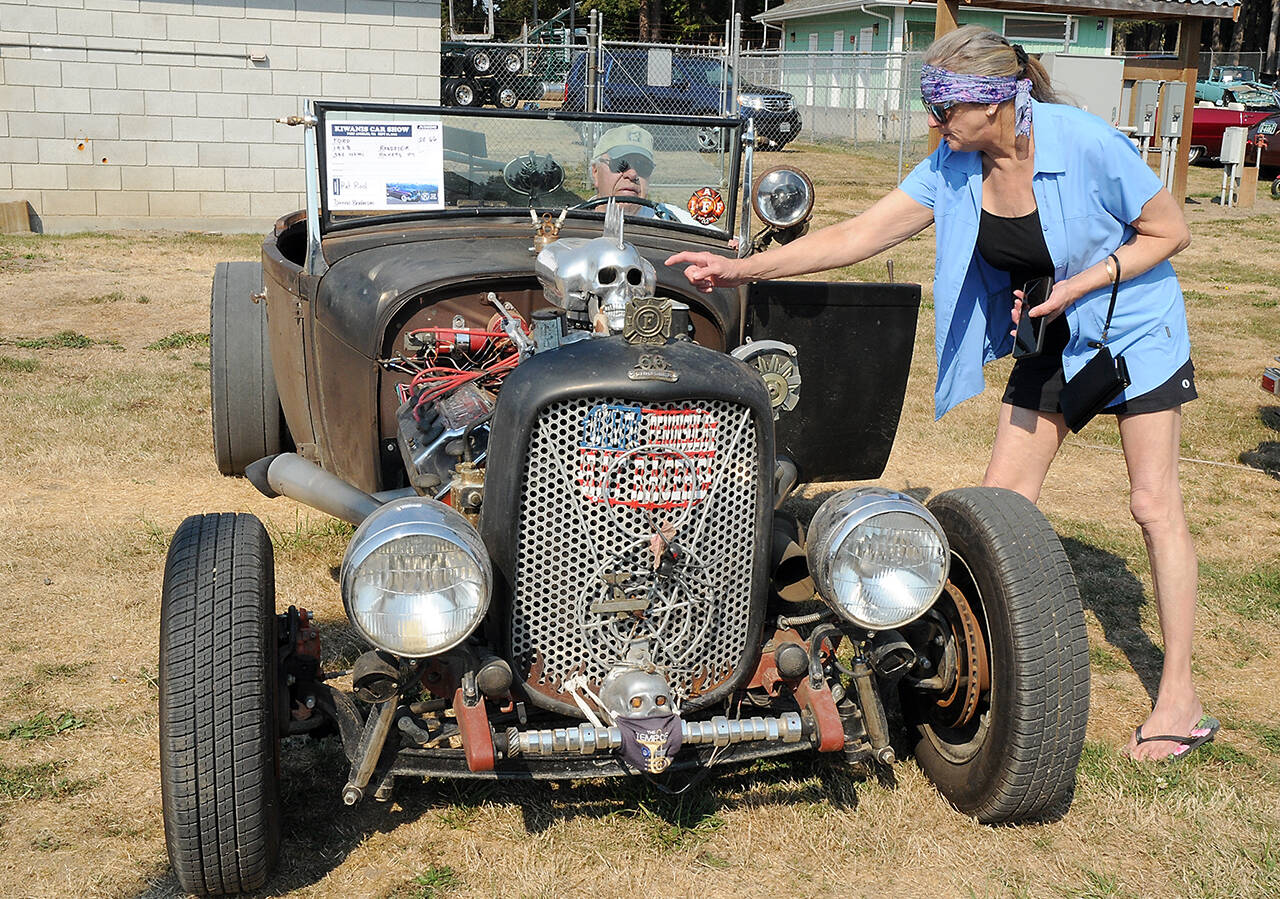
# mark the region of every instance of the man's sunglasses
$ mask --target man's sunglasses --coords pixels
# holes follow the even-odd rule
[[[958,101],[954,101],[946,103],[933,103],[929,102],[922,97],[921,102],[924,107],[931,117],[941,124],[945,124],[952,110]]]
[[[640,156],[624,156],[608,161],[607,165],[614,174],[621,174],[633,169],[638,177],[645,179],[649,178],[654,168],[654,163]]]

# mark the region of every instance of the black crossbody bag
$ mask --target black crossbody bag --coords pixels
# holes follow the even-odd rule
[[[1116,274],[1107,315],[1100,341],[1090,341],[1089,346],[1097,348],[1098,352],[1065,385],[1060,395],[1060,404],[1067,424],[1073,432],[1078,432],[1131,384],[1126,362],[1122,356],[1113,356],[1106,344],[1110,326],[1115,307],[1120,279],[1120,264],[1114,253],[1108,257],[1116,264]]]

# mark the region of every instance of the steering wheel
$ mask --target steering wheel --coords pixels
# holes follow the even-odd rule
[[[604,196],[605,197],[593,197],[569,208],[575,210],[589,210],[606,204],[611,200],[615,200],[621,205],[640,205],[654,210],[655,218],[664,221],[677,222],[681,221],[671,211],[661,204],[648,198]]]

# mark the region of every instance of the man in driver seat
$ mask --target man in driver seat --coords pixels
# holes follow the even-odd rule
[[[654,169],[653,138],[649,131],[639,126],[628,124],[612,128],[604,132],[596,143],[590,168],[590,175],[596,197],[618,196],[620,202],[629,197],[647,198],[650,177]],[[697,224],[686,209],[664,203],[656,204],[664,214],[660,216],[657,209],[647,205],[622,203],[623,213],[636,218],[668,218],[687,224]]]

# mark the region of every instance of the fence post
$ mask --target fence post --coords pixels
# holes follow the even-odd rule
[[[592,113],[597,111],[598,51],[598,39],[599,35],[598,20],[599,15],[598,10],[592,9],[589,16],[589,20],[586,51],[587,55],[585,67],[586,71],[584,105],[586,112]]]
[[[739,79],[739,67],[741,63],[742,17],[741,12],[734,12],[734,40],[732,46],[732,64],[731,68],[732,74],[729,87],[730,93],[727,114],[734,115],[738,113],[737,99],[738,93],[737,86]]]

